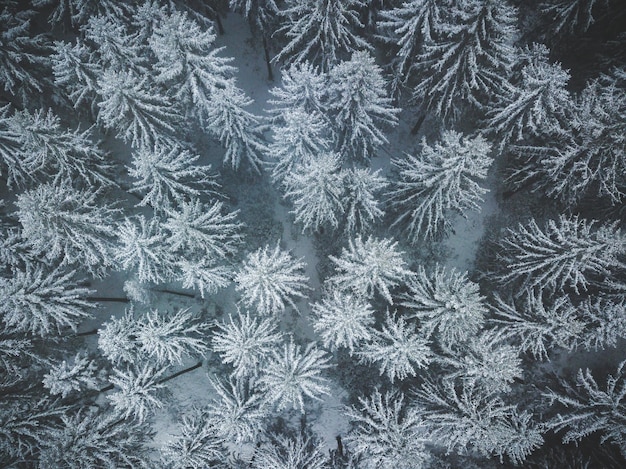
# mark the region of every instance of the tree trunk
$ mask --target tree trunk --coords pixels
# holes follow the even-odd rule
[[[265,59],[267,68],[268,76],[268,80],[273,82],[274,80],[273,72],[272,70],[270,57],[269,50],[265,33],[262,33],[262,37]]]
[[[162,384],[175,378],[189,372],[201,367],[203,362],[202,361],[198,361],[195,365],[192,366],[179,371],[173,374],[158,381],[158,384]]]
[[[117,297],[88,297],[84,298],[88,301],[101,302],[115,302],[128,303],[131,301],[127,298]]]
[[[419,131],[425,119],[426,115],[424,112],[418,119],[411,131],[411,135],[416,135]]]
[[[342,458],[343,456],[343,447],[342,440],[340,435],[338,435],[337,437],[336,435],[337,447],[337,453],[338,457]]]
[[[215,21],[219,35],[224,35],[225,32],[223,26],[219,13],[216,13],[215,17]]]
[[[170,294],[189,298],[195,298],[196,296],[197,295],[185,292],[180,292],[167,289],[153,289],[153,291],[157,292]]]
[[[76,337],[81,337],[85,336],[94,335],[98,333],[98,329],[96,328],[93,329],[88,331],[77,333],[76,332]]]

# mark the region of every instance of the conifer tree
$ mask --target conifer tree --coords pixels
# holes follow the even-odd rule
[[[342,203],[345,208],[346,216],[346,231],[351,234],[364,232],[375,222],[382,218],[384,213],[379,200],[377,200],[377,196],[388,184],[385,178],[380,175],[380,170],[372,171],[368,169],[360,168],[353,168],[344,171],[344,181],[345,191],[342,199]]]

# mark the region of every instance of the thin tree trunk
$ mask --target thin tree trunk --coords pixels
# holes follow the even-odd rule
[[[416,135],[419,131],[425,119],[426,115],[425,113],[421,115],[412,129],[411,132],[412,135]]]
[[[127,298],[119,297],[88,297],[84,298],[88,301],[101,302],[115,302],[128,303],[131,301]]]
[[[96,328],[93,329],[88,331],[77,333],[76,332],[76,337],[81,337],[85,336],[94,335],[98,333],[98,329]]]
[[[158,381],[157,384],[162,384],[175,378],[189,372],[201,367],[203,362],[202,361],[198,361],[195,365],[192,366],[179,371],[173,374]]]
[[[273,72],[272,70],[270,57],[269,50],[265,33],[262,33],[263,46],[268,75],[268,80],[273,82],[274,80]]]
[[[215,18],[215,23],[217,24],[217,28],[219,35],[224,35],[225,33],[221,19],[219,13],[216,13]]]
[[[180,292],[167,289],[153,289],[153,291],[157,292],[170,294],[189,298],[194,298],[197,296],[194,294],[184,292]]]
[[[336,435],[337,447],[337,454],[341,459],[343,456],[343,447],[342,440],[340,435],[338,435],[337,437]]]

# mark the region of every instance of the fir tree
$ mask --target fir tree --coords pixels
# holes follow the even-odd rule
[[[316,230],[326,225],[336,228],[339,224],[338,215],[344,211],[341,201],[343,193],[343,179],[340,173],[339,155],[335,153],[324,153],[312,158],[295,167],[293,172],[285,178],[284,183],[286,188],[285,197],[292,200],[294,207],[295,221],[303,225],[303,232],[309,229]]]
[[[436,337],[441,345],[447,349],[457,344],[472,340],[483,325],[487,310],[477,284],[468,280],[467,273],[460,273],[453,269],[448,272],[441,267],[437,267],[434,272],[427,274],[424,268],[420,266],[416,274],[408,282],[409,292],[402,296],[404,300],[401,304],[409,309],[411,315],[419,319],[421,329],[426,337]]]
[[[387,313],[387,317],[381,331],[375,331],[373,341],[362,346],[358,353],[362,360],[379,365],[381,375],[386,373],[391,383],[397,379],[401,381],[409,377],[416,376],[418,369],[426,368],[433,358],[433,354],[428,341],[417,329],[415,324],[409,323],[400,316]]]
[[[276,406],[278,410],[289,408],[300,409],[304,414],[304,398],[308,397],[314,399],[321,400],[320,395],[329,394],[329,389],[326,383],[327,379],[321,376],[323,370],[330,367],[328,354],[316,348],[315,343],[309,343],[303,351],[300,346],[294,344],[292,337],[289,343],[285,343],[281,351],[274,349],[271,356],[261,371],[259,382],[260,388],[264,391],[268,403]]]
[[[297,309],[292,297],[306,298],[304,291],[310,288],[307,284],[308,278],[303,274],[306,264],[300,259],[296,260],[288,252],[280,250],[280,244],[278,243],[272,252],[268,252],[269,245],[249,254],[241,270],[235,277],[236,290],[242,292],[242,302],[249,307],[255,307],[258,312],[263,315],[275,315],[282,312],[288,304]]]
[[[158,369],[151,365],[145,365],[142,367],[128,368],[124,371],[119,369],[114,369],[114,374],[109,379],[111,383],[119,389],[106,397],[111,403],[116,413],[123,419],[135,419],[141,423],[145,421],[153,412],[155,409],[163,407],[163,401],[156,394],[158,390],[165,386],[159,381],[165,371],[165,368]]]
[[[337,145],[338,150],[344,158],[359,161],[368,161],[379,146],[389,142],[382,131],[387,127],[392,127],[398,124],[397,114],[399,110],[392,106],[391,101],[385,90],[386,84],[383,78],[381,69],[376,65],[371,54],[365,51],[353,52],[350,60],[341,62],[330,69],[329,77],[329,101],[333,114],[333,121],[338,140]]]
[[[115,233],[113,218],[117,211],[109,205],[100,205],[100,191],[74,189],[68,182],[57,184],[42,184],[35,188],[19,195],[17,201],[17,217],[22,226],[22,236],[34,254],[50,261],[59,261],[64,265],[79,265],[96,275],[101,275],[107,267],[112,265],[112,239]]]
[[[359,19],[358,11],[363,5],[362,0],[288,0],[285,8],[280,13],[285,19],[279,32],[285,35],[288,42],[273,60],[282,61],[287,64],[300,63],[308,60],[313,64],[321,67],[323,71],[328,71],[336,63],[355,50],[372,48],[367,42],[355,34],[356,30],[363,27]]]
[[[582,338],[583,345],[588,350],[603,350],[609,348],[617,347],[620,340],[626,338],[626,301],[623,299],[618,301],[601,297],[596,298],[590,297],[585,300],[579,307],[580,313],[586,326],[585,332]]]
[[[317,113],[321,116],[327,116],[327,101],[328,97],[327,82],[327,76],[321,72],[308,61],[293,64],[283,70],[281,74],[281,86],[272,88],[269,93],[274,97],[267,102],[272,106],[268,111],[280,119],[289,112],[300,109],[309,114]]]
[[[50,368],[49,372],[45,374],[42,382],[44,387],[48,389],[51,395],[59,395],[63,398],[67,397],[70,393],[82,391],[88,389],[98,389],[101,381],[97,375],[98,369],[97,364],[86,355],[80,352],[75,355],[70,363],[64,360],[54,365]]]
[[[9,188],[15,185],[24,186],[27,181],[31,181],[33,177],[28,170],[22,163],[20,156],[22,151],[21,148],[21,136],[14,129],[12,125],[12,116],[11,107],[8,103],[7,105],[0,107],[0,170],[0,174],[6,175],[6,182]]]
[[[492,146],[480,135],[473,138],[466,137],[456,131],[445,131],[435,145],[431,147],[423,138],[421,153],[417,156],[407,155],[402,159],[395,159],[391,161],[399,173],[399,180],[392,185],[392,189],[389,193],[392,205],[402,210],[393,225],[407,224],[410,238],[414,243],[421,237],[431,238],[450,228],[449,214],[453,211],[462,215],[466,209],[480,211],[480,203],[487,190],[478,184],[485,179],[493,160],[489,155]]]
[[[137,76],[143,75],[147,70],[145,56],[139,46],[134,43],[126,25],[121,18],[106,15],[91,16],[83,29],[86,39],[94,45],[100,59],[99,61],[103,69],[117,72],[128,71]]]
[[[49,16],[48,21],[53,24],[61,24],[65,26],[69,24],[75,28],[82,26],[91,18],[98,15],[119,20],[126,17],[131,9],[129,3],[125,0],[121,1],[117,0],[32,0],[33,6],[53,6]]]
[[[200,291],[201,298],[205,298],[205,294],[212,295],[222,288],[226,288],[232,281],[232,274],[229,268],[224,266],[216,265],[211,261],[206,259],[202,259],[198,261],[181,260],[176,264],[180,274],[178,278],[182,283],[183,288],[196,289]]]
[[[254,469],[263,469],[271,467],[277,469],[307,468],[308,469],[322,469],[326,468],[327,456],[320,443],[311,438],[300,433],[294,437],[296,438],[283,435],[271,435],[270,443],[261,447],[257,452],[250,466]]]
[[[364,241],[360,236],[349,241],[348,249],[344,248],[340,257],[329,256],[330,260],[337,265],[337,273],[329,278],[329,282],[346,291],[352,291],[367,298],[373,298],[375,293],[379,293],[388,303],[393,304],[390,289],[397,286],[413,274],[406,268],[407,264],[404,258],[404,252],[397,250],[397,243],[389,239],[378,239],[370,237]]]
[[[96,53],[88,48],[82,40],[78,39],[74,44],[57,40],[54,44],[54,52],[51,57],[55,83],[58,87],[62,88],[72,103],[75,109],[79,109],[81,105],[88,104],[95,115],[98,86],[98,78],[102,72],[102,65],[96,57]]]
[[[360,168],[353,168],[344,171],[344,181],[345,191],[342,200],[342,204],[345,208],[346,216],[346,231],[351,234],[364,232],[374,223],[383,217],[384,212],[379,201],[376,196],[382,190],[387,187],[387,182],[385,178],[380,175],[380,170],[372,171],[368,169]]]
[[[352,407],[347,411],[347,415],[353,423],[354,427],[347,439],[351,449],[359,461],[359,467],[366,469],[392,468],[403,469],[417,469],[426,467],[430,457],[425,445],[428,441],[428,430],[421,416],[418,408],[406,404],[404,395],[387,393],[383,396],[379,391],[375,391],[369,398],[359,398],[360,408]]]
[[[549,25],[552,34],[557,36],[564,35],[582,34],[586,32],[595,21],[594,12],[597,15],[602,8],[608,6],[608,0],[554,0],[540,3],[539,7],[544,16],[550,20]]]

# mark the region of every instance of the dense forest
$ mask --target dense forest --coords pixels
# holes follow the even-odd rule
[[[626,458],[626,1],[617,0],[0,0],[0,468],[324,469],[624,468]]]

